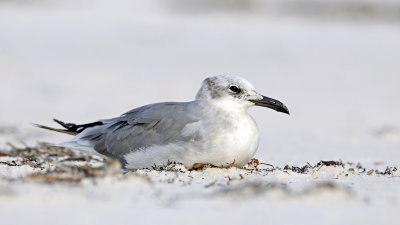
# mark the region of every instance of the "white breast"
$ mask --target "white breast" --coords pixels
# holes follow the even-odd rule
[[[230,164],[235,160],[235,165],[242,166],[249,162],[254,155],[258,147],[259,141],[259,136],[257,127],[254,121],[250,116],[246,114],[246,116],[240,116],[240,118],[235,118],[234,126],[230,130],[225,132],[221,134],[223,139],[223,144],[220,150],[224,152],[226,158],[230,160]]]

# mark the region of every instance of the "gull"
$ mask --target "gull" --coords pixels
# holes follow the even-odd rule
[[[68,123],[53,119],[64,128],[58,129],[40,125],[36,125],[42,128],[73,135],[73,140],[59,144],[62,146],[87,152],[107,158],[119,160],[125,169],[133,169],[154,168],[154,166],[164,166],[171,162],[180,163],[190,169],[196,164],[209,164],[220,167],[231,166],[242,167],[248,163],[256,153],[259,143],[259,135],[257,126],[253,118],[248,114],[247,109],[255,105],[269,108],[279,112],[289,114],[288,108],[279,101],[259,94],[251,83],[242,77],[229,75],[220,75],[205,78],[193,102],[165,102],[146,105],[129,111],[117,117],[80,125]]]

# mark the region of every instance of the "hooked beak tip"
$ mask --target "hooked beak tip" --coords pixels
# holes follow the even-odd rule
[[[290,115],[290,111],[288,109],[284,104],[283,107],[284,110],[280,112],[284,113],[288,115]]]

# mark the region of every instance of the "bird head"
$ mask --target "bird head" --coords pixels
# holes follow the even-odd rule
[[[204,80],[201,87],[196,96],[196,100],[216,107],[228,110],[240,110],[238,111],[246,110],[253,105],[269,108],[279,112],[289,114],[289,110],[282,102],[259,94],[251,83],[242,77],[229,75],[219,75],[217,76],[209,77]]]

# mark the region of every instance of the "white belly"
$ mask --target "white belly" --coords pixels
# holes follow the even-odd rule
[[[194,132],[201,132],[201,139],[178,143],[172,143],[164,145],[154,145],[147,148],[135,151],[125,156],[127,163],[126,168],[150,168],[155,165],[163,166],[170,162],[174,162],[181,163],[190,169],[196,163],[200,163],[211,164],[217,166],[226,166],[234,163],[235,166],[243,166],[251,160],[257,150],[259,142],[258,130],[254,121],[248,114],[240,116],[239,118],[228,118],[235,121],[221,121],[217,124],[207,124],[207,122],[193,124],[189,124],[187,129],[183,129],[182,134],[189,135]]]

